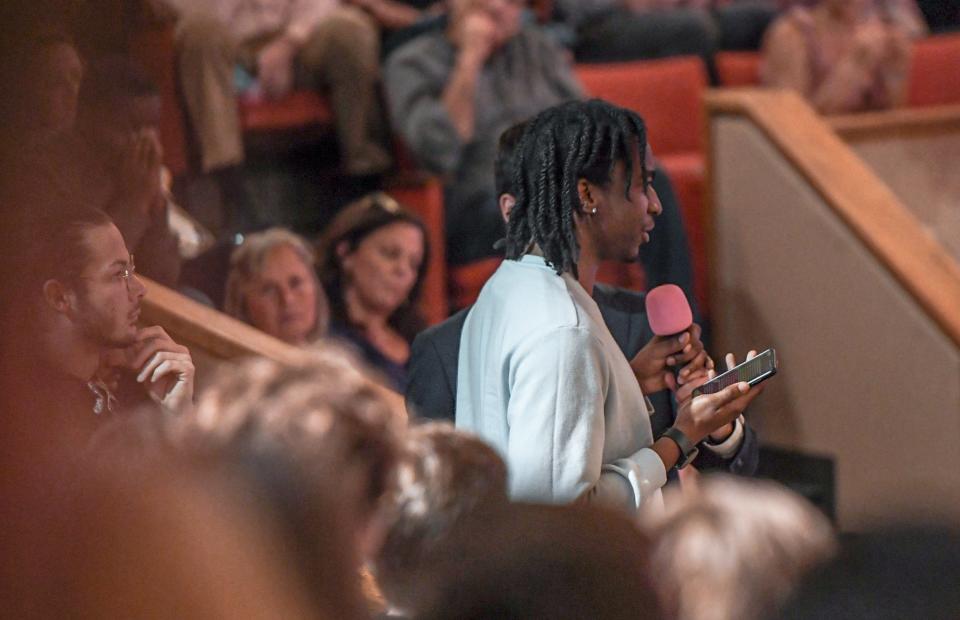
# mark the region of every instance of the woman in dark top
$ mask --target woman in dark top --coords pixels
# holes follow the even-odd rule
[[[421,221],[384,193],[376,193],[367,196],[345,208],[331,223],[322,236],[319,245],[319,276],[330,302],[332,319],[329,333],[354,345],[369,364],[383,374],[389,386],[403,394],[406,382],[406,369],[412,340],[424,326],[417,303],[427,263],[428,247],[425,229]]]

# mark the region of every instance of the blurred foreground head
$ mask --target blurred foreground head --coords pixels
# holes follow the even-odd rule
[[[774,483],[744,480],[727,477],[710,477],[691,489],[675,489],[665,494],[666,511],[648,514],[644,526],[653,543],[651,563],[657,567],[654,577],[665,606],[685,620],[746,620],[765,617],[777,610],[807,572],[832,555],[835,545],[834,533],[827,519],[801,497]]]
[[[305,473],[309,482],[331,489],[347,512],[349,522],[354,525],[358,552],[365,557],[379,545],[386,496],[393,488],[399,448],[398,434],[403,423],[403,414],[359,368],[351,356],[337,347],[330,346],[310,352],[301,364],[287,365],[264,359],[254,359],[224,370],[198,399],[195,413],[180,421],[176,434],[181,445],[200,451],[229,448],[242,452],[283,454],[294,460]]]
[[[626,620],[655,620],[663,618],[650,576],[649,544],[632,521],[622,515],[587,506],[547,506],[511,504],[487,511],[479,511],[455,530],[433,568],[438,591],[419,617],[424,619],[477,620],[484,618],[511,619],[544,618]]]
[[[434,587],[429,573],[436,554],[441,552],[453,530],[478,509],[507,504],[507,467],[494,449],[475,436],[458,430],[448,423],[429,423],[410,428],[404,443],[404,453],[398,468],[397,486],[392,496],[391,517],[384,542],[374,566],[379,585],[392,606],[405,612],[415,612],[427,589]]]
[[[848,539],[834,560],[808,577],[794,598],[779,617],[799,620],[829,618],[833,620],[923,618],[927,620],[946,620],[960,617],[960,534],[955,527],[914,525],[885,528]]]

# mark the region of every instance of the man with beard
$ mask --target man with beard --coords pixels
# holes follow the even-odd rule
[[[21,268],[17,297],[10,315],[6,335],[16,340],[13,359],[19,387],[15,410],[29,410],[49,430],[55,428],[58,439],[76,439],[82,442],[104,419],[137,402],[119,402],[114,392],[116,376],[124,376],[143,387],[142,393],[168,411],[178,411],[193,401],[194,367],[188,348],[176,344],[160,326],[138,327],[140,305],[146,289],[136,276],[134,261],[118,228],[103,211],[79,208],[32,218],[20,230],[18,242]]]

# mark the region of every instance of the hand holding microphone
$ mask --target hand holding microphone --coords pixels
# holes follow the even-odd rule
[[[650,394],[666,389],[676,391],[678,387],[703,372],[713,369],[714,363],[705,350],[700,338],[701,327],[693,322],[692,312],[682,289],[672,283],[653,288],[646,296],[646,308],[649,322],[655,335],[631,361],[631,365],[645,394]]]

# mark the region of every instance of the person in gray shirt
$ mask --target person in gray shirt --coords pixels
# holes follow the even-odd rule
[[[397,49],[386,62],[384,80],[393,125],[421,165],[445,178],[445,194],[448,262],[460,265],[496,254],[493,245],[504,233],[492,172],[499,135],[510,126],[556,104],[582,98],[584,91],[574,76],[569,55],[536,28],[522,25],[523,2],[519,0],[451,0],[447,28],[427,33]]]

